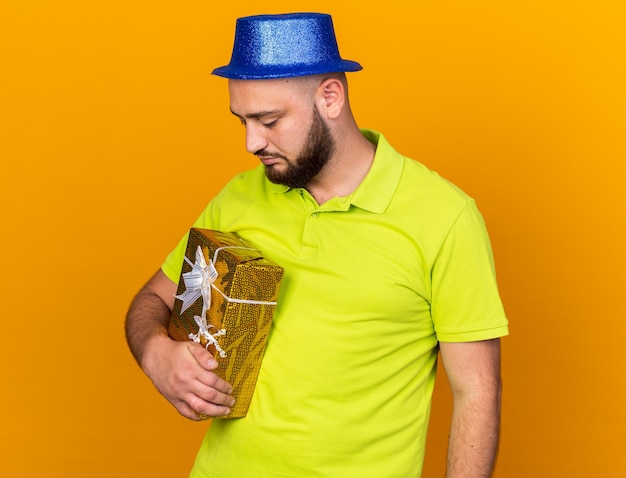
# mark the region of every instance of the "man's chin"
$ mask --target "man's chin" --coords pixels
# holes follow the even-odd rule
[[[273,183],[278,184],[284,184],[285,179],[283,174],[282,174],[278,171],[274,165],[267,165],[269,166],[265,166],[265,174],[268,180]]]
[[[282,185],[286,186],[290,188],[301,188],[305,187],[305,184],[301,184],[302,181],[300,181],[296,178],[285,174],[278,174],[276,170],[271,170],[266,167],[265,173],[268,180],[275,184]]]
[[[278,185],[282,185],[290,187],[298,187],[291,184],[287,181],[281,177],[276,177],[268,175],[266,175],[268,180],[273,183]]]

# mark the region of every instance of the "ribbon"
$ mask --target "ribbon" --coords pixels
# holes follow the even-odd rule
[[[221,357],[226,357],[227,355],[225,351],[219,345],[217,338],[226,334],[226,329],[219,329],[211,324],[207,324],[206,319],[198,316],[194,316],[194,319],[199,328],[198,334],[189,334],[190,339],[197,343],[201,343],[200,337],[207,339],[206,349],[209,345],[213,344]],[[212,334],[209,330],[213,328],[217,330],[217,332]]]
[[[196,252],[196,261],[192,264],[187,257],[184,257],[185,261],[192,266],[192,270],[182,274],[186,289],[182,294],[174,296],[183,302],[181,309],[181,315],[201,296],[203,297],[203,305],[202,316],[204,317],[210,305],[211,299],[211,286],[217,278],[218,274],[213,262],[207,264],[204,255],[199,245]]]
[[[216,249],[212,260],[207,264],[201,246],[197,246],[196,259],[193,264],[185,255],[184,260],[192,267],[191,271],[182,274],[186,290],[175,298],[182,300],[181,314],[185,312],[198,298],[203,297],[202,315],[193,317],[199,329],[197,334],[189,334],[189,338],[197,343],[201,343],[201,337],[207,341],[206,347],[213,343],[221,357],[226,357],[226,353],[219,346],[217,338],[226,334],[226,329],[219,329],[211,324],[207,324],[206,313],[210,309],[211,299],[211,289],[215,289],[219,293],[229,302],[245,304],[276,305],[277,302],[240,299],[231,298],[222,292],[214,283],[218,277],[218,273],[214,265],[221,250],[234,248],[239,249],[256,250],[251,248],[236,246],[225,246]],[[215,328],[218,332],[211,334],[210,328]]]

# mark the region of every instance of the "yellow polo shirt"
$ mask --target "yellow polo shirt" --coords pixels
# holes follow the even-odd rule
[[[490,245],[484,222],[472,199],[423,165],[396,152],[379,132],[364,130],[363,134],[377,146],[374,162],[365,180],[350,196],[332,199],[320,206],[307,191],[273,184],[265,178],[263,165],[236,176],[211,202],[193,226],[237,232],[286,269],[268,343],[248,417],[213,421],[198,453],[191,477],[261,477],[414,478],[421,473],[439,342],[477,341],[507,335],[508,325],[498,293]],[[168,277],[178,282],[186,241],[185,237],[161,267]]]

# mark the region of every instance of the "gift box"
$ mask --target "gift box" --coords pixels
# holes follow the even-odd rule
[[[284,269],[264,258],[261,252],[248,244],[237,233],[227,233],[205,229],[191,228],[184,261],[168,332],[174,340],[192,340],[203,345],[213,354],[219,365],[216,373],[231,384],[236,402],[226,419],[246,416],[251,401],[270,329],[273,314]]]

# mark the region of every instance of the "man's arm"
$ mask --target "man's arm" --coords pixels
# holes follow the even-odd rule
[[[177,287],[160,269],[139,292],[134,299],[126,316],[126,336],[131,352],[145,373],[152,381],[159,392],[185,417],[195,420],[199,419],[197,413],[213,416],[227,415],[234,402],[232,395],[232,386],[216,375],[214,371],[217,367],[217,363],[209,352],[202,346],[192,342],[178,342],[168,338],[167,329]]]
[[[491,478],[497,455],[499,439],[501,389],[500,368],[500,339],[493,339],[479,342],[449,343],[440,343],[441,356],[452,391],[454,403],[448,454],[447,478]]]

